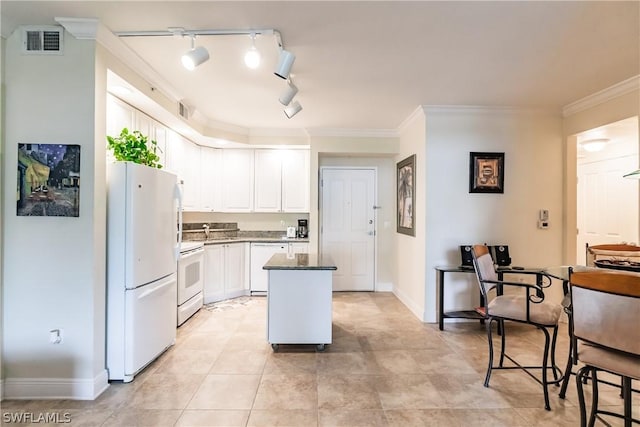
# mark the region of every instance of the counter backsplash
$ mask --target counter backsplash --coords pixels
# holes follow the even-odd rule
[[[183,223],[183,233],[182,237],[184,241],[199,241],[222,240],[240,238],[270,238],[279,239],[286,235],[286,230],[268,231],[242,231],[238,229],[237,223],[212,223],[196,222],[194,223]]]

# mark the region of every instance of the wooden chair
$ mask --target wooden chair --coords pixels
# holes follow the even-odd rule
[[[624,419],[624,427],[630,427],[632,422],[640,423],[640,420],[632,418],[632,385],[632,379],[640,380],[640,274],[605,271],[574,273],[570,277],[573,319],[573,335],[574,343],[577,347],[577,360],[585,365],[578,370],[576,381],[578,392],[581,416],[581,426],[587,426],[587,420],[583,389],[583,382],[589,375],[592,379],[592,407],[588,424],[593,427],[597,415],[602,414]],[[597,374],[600,370],[622,376],[623,414],[598,409],[598,379]]]
[[[562,309],[561,305],[546,301],[544,295],[544,288],[551,285],[551,278],[541,273],[537,273],[544,283],[529,284],[517,282],[499,281],[489,250],[485,245],[474,245],[472,249],[473,260],[478,283],[485,302],[485,307],[478,311],[485,319],[489,348],[489,361],[484,386],[488,388],[491,375],[493,369],[522,369],[543,386],[545,409],[550,410],[548,384],[558,384],[560,369],[556,366],[555,357],[555,350],[558,327],[558,322]],[[506,339],[505,320],[533,325],[544,333],[545,342],[541,366],[522,366],[515,360],[505,353]],[[501,332],[501,344],[499,365],[494,366],[493,359],[492,321],[496,321]],[[534,375],[529,371],[535,369],[541,369],[541,378]],[[517,366],[503,366],[505,357]],[[515,289],[517,293],[502,294],[504,290],[509,288]],[[549,381],[548,374],[550,369],[554,379]],[[495,296],[491,297],[489,292],[496,289]]]

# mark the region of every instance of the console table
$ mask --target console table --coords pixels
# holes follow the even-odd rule
[[[457,318],[474,319],[483,321],[483,316],[474,310],[461,310],[445,312],[444,305],[445,273],[470,273],[475,274],[474,268],[465,268],[458,266],[435,266],[436,274],[436,284],[438,291],[438,311],[439,330],[444,330],[444,318]],[[517,268],[510,267],[506,268],[500,268],[497,270],[498,280],[502,281],[504,273],[531,274],[535,274],[538,282],[542,280],[541,274],[544,269],[534,268]],[[479,306],[484,307],[484,301],[480,293]],[[500,289],[497,290],[500,294]]]

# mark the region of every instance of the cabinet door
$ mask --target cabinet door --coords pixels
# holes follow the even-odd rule
[[[200,182],[201,178],[200,173],[201,167],[200,146],[182,138],[184,154],[184,163],[182,168],[183,174],[183,206],[185,210],[196,211],[200,209]]]
[[[222,209],[226,212],[251,212],[253,208],[254,178],[254,155],[253,150],[233,149],[224,149],[223,154],[222,175],[224,182],[222,193]]]
[[[123,128],[127,128],[131,132],[134,121],[134,109],[130,106],[109,94],[107,95],[106,118],[106,135],[114,137],[119,136]],[[115,161],[112,150],[107,150],[107,163],[111,163]],[[105,136],[104,144],[107,148],[107,141]]]
[[[222,300],[225,298],[225,284],[224,269],[225,265],[224,256],[224,245],[206,245],[205,250],[204,281],[204,304]]]
[[[309,150],[286,150],[282,152],[282,207],[284,212],[309,212],[310,206],[310,155]]]
[[[201,169],[200,190],[201,194],[200,201],[200,206],[203,211],[221,211],[221,184],[220,176],[221,150],[209,147],[201,147]]]
[[[184,156],[184,147],[180,136],[174,131],[170,129],[167,129],[166,142],[166,162],[165,169],[178,175],[178,179],[179,181],[183,179],[182,168]]]
[[[135,112],[135,128],[129,130],[131,131],[136,130],[140,131],[143,135],[148,137],[148,141],[154,139],[153,130],[153,119],[147,115],[137,110]]]
[[[158,163],[162,166],[163,170],[167,168],[167,150],[166,146],[167,136],[167,131],[166,127],[159,123],[154,121],[153,126],[153,136],[157,144],[157,148],[156,153],[159,157]]]
[[[133,129],[134,117],[134,109],[130,106],[112,95],[108,94],[107,97],[107,107],[106,111],[107,115],[106,126],[106,134],[113,137],[120,135],[123,128],[127,128],[130,131],[135,130]]]
[[[281,201],[281,150],[274,150],[267,149],[263,150],[255,150],[255,201],[254,212],[279,212],[282,210]]]
[[[245,294],[245,281],[245,243],[234,243],[232,244],[225,245],[225,298],[231,298]]]

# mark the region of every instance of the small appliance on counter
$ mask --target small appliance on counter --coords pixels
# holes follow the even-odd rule
[[[297,236],[299,238],[308,238],[308,223],[306,219],[298,219]]]
[[[296,236],[296,227],[290,226],[288,227],[287,228],[287,235],[286,233],[287,238],[295,238]]]

